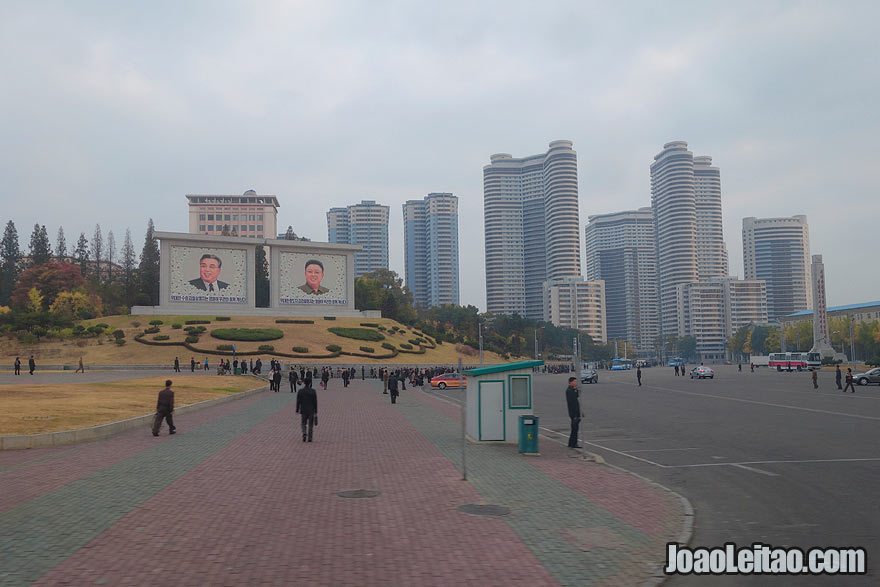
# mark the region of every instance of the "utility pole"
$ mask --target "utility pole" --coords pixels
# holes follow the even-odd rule
[[[850,331],[851,349],[851,353],[850,362],[853,370],[855,371],[855,363],[854,340],[854,317],[849,315],[850,323]]]
[[[483,360],[483,347],[482,324],[478,320],[479,342],[479,346],[480,366],[482,367],[484,363]]]

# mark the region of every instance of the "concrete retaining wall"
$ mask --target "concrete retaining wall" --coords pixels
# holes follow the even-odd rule
[[[0,450],[13,450],[35,448],[42,448],[80,443],[104,439],[130,429],[139,427],[146,428],[152,423],[154,413],[142,416],[83,429],[29,435],[18,435],[0,436]],[[174,411],[175,415],[195,411],[230,401],[241,399],[268,390],[265,386],[247,391],[178,407]]]

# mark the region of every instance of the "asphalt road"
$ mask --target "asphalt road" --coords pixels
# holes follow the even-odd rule
[[[813,389],[809,373],[779,373],[765,370],[737,372],[736,366],[716,366],[716,379],[695,380],[674,376],[671,368],[643,369],[643,387],[637,387],[635,372],[601,372],[598,385],[580,384],[585,415],[582,434],[587,450],[601,455],[608,462],[658,482],[690,499],[696,513],[692,546],[715,547],[731,541],[742,547],[758,542],[775,547],[863,547],[867,550],[868,576],[673,576],[666,586],[727,585],[877,585],[880,548],[880,387],[856,387],[856,394],[837,391],[832,371],[819,373],[819,391]],[[569,427],[564,397],[567,375],[536,375],[534,382],[534,406],[545,434],[566,441]],[[443,395],[459,399],[463,392],[448,390]]]

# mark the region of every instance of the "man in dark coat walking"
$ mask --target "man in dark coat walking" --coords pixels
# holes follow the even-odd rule
[[[568,380],[568,386],[566,389],[566,399],[569,416],[571,420],[571,431],[568,446],[570,448],[578,448],[578,436],[582,413],[579,400],[579,391],[577,388],[577,379],[571,376]]]
[[[273,376],[275,391],[280,393],[280,384],[282,379],[280,362],[276,367]]]
[[[289,378],[290,390],[291,394],[296,392],[296,386],[298,382],[298,374],[296,370],[291,365],[290,369],[288,378]]]
[[[348,388],[349,383],[350,373],[351,372],[347,369],[342,372],[342,376],[344,387]]]
[[[30,375],[33,375],[36,367],[35,362],[33,355],[31,355],[29,361],[29,371]]]
[[[176,428],[173,423],[174,393],[171,388],[172,384],[172,380],[166,380],[164,389],[159,392],[158,397],[155,417],[152,429],[153,436],[158,436],[163,419],[167,421],[169,428],[169,434],[176,434]]]
[[[391,403],[395,404],[399,394],[398,389],[398,379],[396,373],[392,372],[387,380],[388,391],[391,397]]]
[[[296,405],[296,412],[301,414],[302,438],[303,442],[312,442],[313,432],[313,427],[317,425],[318,400],[316,391],[312,388],[307,378],[307,383],[297,392]]]
[[[638,365],[636,374],[637,376],[638,386],[642,386],[641,381],[642,374],[640,366],[639,367]]]
[[[836,383],[838,390],[842,390],[843,388],[841,383],[842,381],[842,373],[839,364],[836,367],[835,377]]]
[[[180,372],[180,365],[178,357],[175,357],[174,362],[174,371],[176,372]]]

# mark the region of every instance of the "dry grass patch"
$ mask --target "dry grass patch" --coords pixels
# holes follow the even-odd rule
[[[102,383],[41,385],[36,384],[3,386],[0,390],[0,435],[45,433],[84,428],[154,413],[158,393],[168,377],[160,376]],[[174,378],[175,408],[260,387],[264,382],[250,376],[206,376]]]

